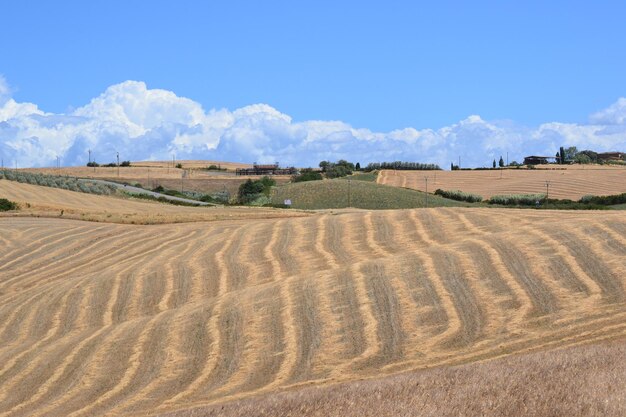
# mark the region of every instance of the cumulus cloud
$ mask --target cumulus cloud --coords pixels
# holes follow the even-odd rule
[[[254,104],[230,111],[226,109],[204,110],[201,104],[162,89],[148,89],[144,82],[128,81],[111,86],[87,104],[67,114],[46,113],[32,103],[18,103],[12,98],[10,89],[4,78],[0,77],[0,153],[7,162],[16,161],[19,166],[50,166],[59,155],[65,164],[85,164],[89,148],[98,162],[111,162],[118,150],[124,160],[168,160],[174,152],[178,159],[190,158],[250,162],[279,162],[284,165],[315,166],[321,160],[346,159],[363,163],[378,161],[401,160],[437,163],[444,167],[461,157],[463,166],[484,166],[508,152],[511,160],[530,154],[554,155],[560,146],[575,146],[601,151],[626,150],[626,99],[622,98],[607,108],[590,116],[590,124],[546,123],[534,128],[518,125],[510,121],[487,121],[474,114],[454,124],[437,129],[417,129],[409,127],[386,132],[376,132],[339,121],[314,120],[294,122],[291,117],[266,104]]]

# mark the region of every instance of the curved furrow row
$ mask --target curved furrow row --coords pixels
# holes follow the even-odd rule
[[[350,268],[347,272],[350,278],[354,283],[354,287],[355,303],[359,313],[358,317],[361,319],[356,322],[362,326],[358,333],[352,328],[348,335],[353,335],[360,336],[360,344],[356,349],[360,354],[345,362],[335,370],[335,375],[341,375],[352,372],[360,367],[358,366],[379,354],[380,348],[378,337],[378,331],[379,325],[374,308],[369,301],[369,295],[367,282],[367,278],[363,272],[354,268]]]
[[[505,239],[501,236],[493,236],[487,242],[496,252],[510,274],[507,274],[507,278],[513,278],[530,298],[533,307],[529,314],[534,317],[539,317],[548,315],[557,312],[559,308],[559,303],[555,295],[549,290],[547,285],[532,271],[528,261],[527,248],[523,252],[509,239]]]
[[[166,271],[165,278],[165,288],[158,306],[160,311],[176,308],[186,303],[189,296],[189,287],[191,279],[186,267],[187,260],[190,255],[190,250],[202,234],[202,230],[196,229],[187,234],[187,238],[176,244],[169,247],[164,251],[156,255],[152,260],[148,268],[156,270],[164,266]],[[144,282],[144,287],[145,291],[149,291],[151,287]]]
[[[221,252],[225,263],[224,267],[228,272],[228,277],[227,286],[224,291],[229,292],[234,291],[244,287],[247,281],[249,273],[248,269],[249,265],[244,262],[244,259],[241,255],[244,249],[243,242],[252,238],[252,234],[249,232],[250,226],[243,226],[238,228],[228,240],[228,243]]]
[[[290,221],[282,220],[274,223],[272,237],[267,248],[271,258],[274,270],[273,279],[276,280],[295,275],[299,272],[298,254],[292,252],[292,247],[296,241],[296,237]]]
[[[486,323],[484,310],[481,306],[477,297],[470,285],[466,270],[464,269],[457,256],[450,251],[439,249],[430,249],[429,253],[436,271],[439,276],[443,278],[442,282],[454,305],[455,310],[460,322],[457,332],[442,341],[442,346],[449,348],[465,347],[477,342],[484,334]]]
[[[200,399],[204,401],[217,398],[215,392],[226,384],[239,368],[243,366],[242,360],[246,342],[246,326],[243,308],[237,301],[229,296],[227,301],[222,303],[217,321],[218,334],[215,335],[217,346],[213,349],[209,358],[213,358],[206,372],[200,375],[201,380],[197,380],[186,391],[178,394],[189,398],[189,402]]]
[[[615,222],[610,225],[598,222],[593,222],[592,224],[583,228],[583,230],[587,235],[592,236],[596,239],[600,239],[604,244],[604,246],[616,256],[622,257],[626,256],[626,238],[619,232],[615,230]]]
[[[215,281],[215,267],[210,264],[216,246],[216,242],[220,243],[224,240],[225,228],[221,227],[216,227],[212,229],[204,229],[202,235],[191,241],[192,243],[186,252],[183,267],[189,279],[186,285],[187,289],[186,297],[186,301],[191,302],[195,302],[208,296],[212,296],[215,294],[210,292],[205,284],[208,281]]]
[[[621,265],[615,265],[614,260],[607,256],[606,251],[602,250],[602,245],[595,241],[591,240],[585,235],[576,230],[572,229],[567,231],[555,228],[550,230],[553,234],[559,238],[559,242],[570,250],[572,254],[580,263],[582,269],[586,272],[588,276],[594,280],[601,290],[603,300],[609,303],[621,302],[625,301],[624,274],[626,272]],[[614,269],[609,267],[614,264]]]
[[[19,265],[20,270],[10,273],[17,285],[10,285],[14,283],[7,280],[5,288],[20,287],[24,288],[30,283],[35,282],[39,285],[57,280],[59,276],[66,276],[79,269],[84,273],[84,266],[95,260],[102,259],[111,253],[116,246],[111,244],[122,238],[132,235],[132,231],[121,232],[122,236],[116,236],[117,230],[108,230],[103,233],[89,232],[86,237],[81,239],[76,236],[72,236],[69,244],[63,244],[57,249],[52,251],[33,262],[25,262]],[[92,254],[92,259],[84,259],[84,254]],[[103,252],[100,258],[96,255],[101,249]]]
[[[320,253],[324,254],[324,257],[331,267],[334,268],[349,264],[351,260],[350,254],[345,250],[344,243],[344,234],[345,225],[341,221],[342,217],[331,215],[325,215],[320,217],[317,223],[319,232],[316,247]]]
[[[245,313],[246,329],[247,333],[245,337],[246,342],[242,352],[241,364],[231,376],[228,382],[209,394],[213,397],[224,397],[235,396],[251,392],[258,392],[262,391],[272,384],[279,372],[285,356],[286,347],[284,338],[285,334],[282,322],[282,311],[284,307],[278,283],[271,283],[262,287],[258,292],[244,294],[246,303],[249,307]]]
[[[19,246],[18,250],[6,254],[7,260],[0,264],[0,271],[4,277],[11,277],[7,272],[12,270],[11,266],[25,260],[29,260],[47,252],[50,247],[56,247],[61,242],[72,241],[78,235],[89,234],[93,230],[88,225],[82,226],[73,225],[69,227],[54,227],[60,231],[50,234],[49,229],[42,229],[48,232],[42,238],[38,235],[28,237],[28,243],[23,246]],[[0,284],[4,285],[6,281],[2,280]]]
[[[321,216],[317,218],[305,218],[290,222],[292,229],[293,238],[291,238],[291,250],[298,262],[299,274],[311,274],[331,269],[331,265],[328,254],[319,246],[320,236],[320,231],[316,229],[317,223],[321,218]]]
[[[42,410],[41,404],[49,404],[51,398],[62,395],[64,391],[60,388],[64,385],[75,384],[75,377],[85,372],[77,358],[86,359],[101,345],[103,339],[110,337],[114,328],[102,328],[96,331],[81,333],[62,339],[44,351],[34,356],[11,378],[7,378],[12,384],[8,383],[2,384],[0,391],[0,401],[5,411],[0,416],[12,416],[21,415],[28,416],[35,415],[35,411],[41,415],[51,415]]]
[[[51,262],[47,261],[15,276],[22,288],[35,281],[40,286],[49,283],[55,285],[60,279],[65,279],[69,276],[85,275],[95,271],[101,272],[105,268],[114,264],[120,258],[127,255],[127,250],[117,245],[118,242],[124,242],[127,237],[133,236],[133,238],[138,239],[136,231],[130,230],[123,232],[112,231],[102,236],[94,236],[87,242],[79,241],[72,247],[63,248],[64,254],[57,256],[55,260]]]
[[[25,302],[13,307],[13,313],[8,315],[0,328],[0,345],[4,346],[14,344],[18,344],[29,338],[32,334],[31,327],[37,325],[36,321],[43,314],[47,316],[45,309],[50,308],[51,300],[59,300],[63,296],[63,292],[58,289],[56,291],[47,293],[43,292],[36,293]],[[6,311],[11,311],[9,307]]]
[[[165,408],[182,401],[189,402],[189,398],[199,394],[202,398],[207,397],[201,393],[204,387],[212,384],[216,376],[224,366],[224,361],[228,360],[226,368],[230,371],[232,362],[237,362],[242,347],[237,334],[241,329],[242,325],[241,317],[232,300],[227,295],[231,272],[227,255],[234,245],[235,239],[241,237],[241,228],[238,228],[228,241],[214,254],[217,276],[219,280],[216,286],[215,306],[206,326],[206,333],[211,339],[210,351],[199,366],[194,378],[190,379],[184,389],[167,399],[163,404]],[[234,351],[231,350],[237,347],[237,352],[232,356],[227,356]],[[224,329],[224,324],[232,326]],[[231,348],[230,352],[223,350]]]
[[[54,311],[49,311],[50,307],[48,304],[46,314],[50,319],[50,326],[44,326],[48,329],[46,334],[39,338],[33,336],[31,331],[28,338],[38,340],[34,343],[24,343],[24,340],[17,339],[12,342],[17,345],[17,349],[5,349],[0,354],[0,381],[6,373],[13,368],[14,365],[19,362],[22,358],[35,351],[52,339],[59,336],[63,314],[67,309],[68,302],[72,293],[71,291],[56,299],[60,301],[54,303]],[[30,345],[25,349],[24,345]]]
[[[166,347],[169,340],[169,329],[172,318],[176,313],[175,311],[167,311],[155,317],[143,326],[137,339],[132,345],[132,349],[127,360],[127,365],[123,373],[118,374],[114,385],[112,384],[106,392],[101,395],[94,401],[87,404],[83,407],[67,414],[67,416],[81,416],[100,415],[107,411],[118,402],[122,403],[127,398],[147,384],[158,375],[167,357]]]
[[[336,327],[333,336],[334,343],[336,347],[331,356],[333,360],[346,361],[352,361],[364,354],[367,347],[375,342],[372,338],[373,333],[370,328],[366,335],[366,322],[373,314],[367,305],[361,305],[359,295],[363,293],[363,289],[356,278],[354,272],[347,268],[333,271],[325,288],[330,302],[329,307],[332,319],[329,323],[333,323]],[[334,374],[339,377],[344,370]]]
[[[364,369],[379,368],[392,363],[402,357],[405,334],[402,327],[401,311],[395,290],[387,273],[384,263],[374,261],[366,263],[360,268],[365,280],[365,286],[368,299],[360,302],[370,302],[376,325],[376,342],[377,346],[374,354],[362,358],[353,365],[355,369]]]
[[[539,229],[532,229],[525,232],[530,236],[535,236],[539,244],[535,247],[543,256],[537,257],[537,261],[543,264],[542,268],[547,274],[557,280],[562,287],[570,293],[578,293],[588,297],[591,302],[595,302],[599,300],[601,295],[601,289],[598,285],[583,269],[580,262],[567,247],[564,247],[560,241],[554,238],[551,234]],[[570,294],[561,294],[559,299],[562,299]]]
[[[371,228],[372,218],[371,211],[366,214],[359,213],[357,214],[351,214],[340,216],[339,220],[343,223],[342,228],[342,234],[336,237],[340,241],[336,243],[342,246],[347,253],[349,258],[348,262],[353,263],[371,259],[384,257],[386,253],[382,248],[378,246]]]
[[[70,352],[59,365],[54,366],[55,372],[40,389],[43,394],[51,398],[40,406],[32,416],[67,416],[74,412],[94,404],[107,393],[114,389],[122,375],[125,374],[130,365],[129,361],[140,336],[145,333],[147,327],[158,319],[143,318],[117,325],[102,327],[91,337],[85,339]]]
[[[125,413],[136,414],[144,410],[155,410],[159,406],[180,393],[185,391],[188,387],[200,373],[202,364],[210,353],[210,348],[213,342],[212,336],[207,330],[206,324],[212,315],[214,304],[203,304],[203,305],[186,314],[180,314],[174,319],[177,323],[172,325],[172,329],[178,329],[171,339],[174,345],[170,350],[174,351],[176,359],[168,358],[165,368],[160,372],[160,378],[156,378],[140,392],[127,402],[120,404],[124,408],[115,411],[121,414]]]
[[[424,345],[430,338],[435,337],[447,331],[449,324],[449,318],[442,297],[435,286],[435,284],[429,277],[432,272],[427,269],[420,257],[412,255],[405,255],[397,259],[397,264],[399,268],[397,278],[406,289],[407,294],[410,298],[410,303],[414,305],[416,309],[415,314],[405,317],[413,322],[411,327],[415,326],[421,354],[424,349]]]

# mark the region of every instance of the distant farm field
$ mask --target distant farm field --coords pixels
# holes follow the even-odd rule
[[[306,215],[293,210],[250,210],[252,217],[214,218],[209,222],[138,225],[88,222],[58,218],[0,216],[0,416],[115,416],[156,415],[315,386],[377,378],[402,372],[481,361],[513,354],[620,338],[626,336],[626,216],[620,211],[603,213],[465,208],[449,208],[309,214],[304,217],[261,218],[265,215]],[[73,193],[57,190],[0,181],[0,196],[21,202],[62,207],[127,213],[166,209],[185,216],[202,210]],[[484,384],[487,402],[492,381],[485,377],[472,383]]]
[[[258,180],[260,176],[238,176],[233,172],[237,168],[246,168],[252,165],[209,161],[190,161],[184,160],[175,162],[181,164],[183,168],[176,168],[172,165],[172,161],[166,162],[147,161],[143,162],[133,162],[130,167],[98,167],[86,167],[38,168],[26,169],[27,172],[39,172],[51,175],[71,176],[85,178],[95,178],[135,184],[137,183],[146,188],[152,189],[158,186],[170,189],[192,191],[209,194],[226,190],[232,195],[236,195],[239,186],[249,178]],[[290,180],[290,176],[272,176],[278,184],[284,184]],[[203,169],[213,164],[229,171],[210,171]]]
[[[425,191],[426,183],[425,177],[428,177],[428,191],[433,192],[438,188],[445,190],[459,190],[470,193],[478,194],[486,198],[496,195],[509,194],[529,194],[546,193],[546,181],[549,181],[549,194],[551,198],[568,199],[577,200],[586,195],[609,195],[626,193],[626,167],[620,166],[574,165],[566,167],[555,165],[552,169],[545,167],[532,170],[522,169],[439,171],[401,171],[387,170],[381,171],[378,177],[378,183],[382,184]]]
[[[467,205],[466,204],[432,195],[426,195],[425,193],[377,184],[368,180],[358,180],[336,179],[332,180],[312,181],[287,184],[273,189],[271,199],[273,204],[282,204],[286,200],[291,200],[293,208],[302,209],[331,209],[351,207],[365,209],[396,209],[430,207],[454,207]]]
[[[283,211],[267,208],[233,207],[226,208],[220,207],[183,207],[167,204],[137,199],[95,195],[15,182],[6,180],[0,180],[0,198],[7,198],[20,204],[22,209],[16,213],[6,214],[12,216],[54,216],[69,219],[76,219],[112,223],[125,223],[148,224],[206,221],[225,219],[258,218],[297,216],[304,215],[295,211]]]

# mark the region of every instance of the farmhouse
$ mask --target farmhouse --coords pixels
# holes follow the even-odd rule
[[[524,158],[524,165],[534,165],[547,164],[551,162],[552,161],[556,161],[557,159],[556,157],[552,156],[528,156]]]
[[[297,173],[297,170],[293,167],[284,168],[280,169],[278,164],[260,165],[255,163],[252,168],[242,168],[236,169],[236,175],[293,175]]]
[[[622,161],[625,159],[626,155],[625,153],[619,152],[605,152],[603,153],[598,153],[597,156],[599,161]]]

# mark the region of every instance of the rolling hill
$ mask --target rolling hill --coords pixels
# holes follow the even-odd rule
[[[467,204],[412,190],[382,185],[367,181],[340,179],[312,181],[286,184],[273,189],[271,197],[272,204],[281,204],[287,199],[292,200],[292,208],[313,210],[320,209],[334,209],[351,207],[355,208],[376,210],[385,209],[398,209],[432,207],[450,207],[467,206]]]
[[[155,415],[299,389],[312,385],[320,387],[435,367],[465,364],[520,353],[620,338],[626,334],[626,217],[620,212],[565,212],[462,208],[327,213],[291,218],[258,218],[150,225],[96,223],[58,218],[0,217],[0,416],[34,416]],[[109,203],[80,196],[95,205],[124,206],[128,201],[105,197]],[[170,207],[184,212],[201,208]],[[1,180],[0,196],[9,189]]]
[[[569,166],[551,165],[546,167],[532,170],[522,169],[439,171],[401,171],[385,170],[380,172],[377,182],[381,184],[420,190],[424,190],[426,185],[423,177],[428,176],[428,189],[432,192],[439,188],[446,190],[457,190],[482,195],[485,199],[494,195],[511,194],[529,194],[546,193],[546,181],[549,181],[549,194],[551,198],[568,199],[577,200],[586,195],[612,195],[626,192],[626,166],[573,165]]]

